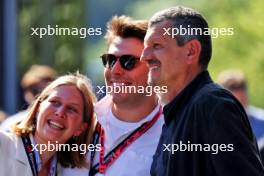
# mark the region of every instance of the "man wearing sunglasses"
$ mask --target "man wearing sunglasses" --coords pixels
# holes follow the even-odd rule
[[[211,57],[212,52],[211,37],[208,31],[208,24],[202,15],[190,8],[178,6],[169,8],[158,12],[151,17],[144,43],[144,50],[142,54],[142,60],[147,62],[150,69],[149,78],[150,85],[168,85],[168,92],[159,96],[165,105],[163,109],[165,118],[165,124],[163,127],[159,145],[155,154],[151,168],[151,176],[264,176],[263,166],[260,159],[255,138],[253,134],[246,114],[242,106],[238,101],[231,93],[217,85],[211,79],[207,67]],[[189,32],[174,34],[181,28],[185,28],[186,31],[191,31],[194,33]]]
[[[95,109],[99,123],[96,127],[96,131],[94,137],[94,144],[101,144],[101,151],[97,152],[89,152],[87,159],[90,163],[89,176],[98,176],[102,174],[110,176],[145,176],[150,175],[150,167],[152,162],[152,158],[158,144],[158,140],[160,136],[162,126],[164,122],[163,116],[161,111],[161,107],[158,103],[156,95],[147,96],[143,93],[133,92],[120,92],[112,91],[95,105]],[[147,80],[148,68],[145,62],[141,62],[140,58],[143,47],[143,42],[147,27],[147,21],[135,20],[125,16],[114,16],[108,24],[106,38],[108,48],[107,52],[101,56],[102,62],[105,68],[104,73],[106,86],[116,89],[129,86],[140,87],[147,87]],[[63,175],[87,175],[87,169],[80,170],[75,169],[66,171]]]

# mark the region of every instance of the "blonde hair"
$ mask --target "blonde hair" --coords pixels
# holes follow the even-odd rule
[[[13,127],[13,132],[20,136],[24,136],[35,132],[36,120],[36,114],[38,110],[40,103],[44,101],[51,93],[56,87],[63,85],[74,85],[80,92],[84,101],[83,122],[87,122],[88,126],[78,137],[70,138],[66,143],[70,145],[74,143],[79,145],[84,144],[89,145],[92,141],[92,137],[95,126],[96,121],[95,119],[94,110],[93,106],[96,101],[96,98],[92,90],[92,85],[91,87],[90,81],[87,77],[77,72],[78,73],[62,76],[58,78],[47,86],[40,94],[32,105],[29,111],[29,115],[18,124]],[[67,167],[86,167],[87,165],[86,160],[84,155],[77,151],[58,151],[58,160],[62,166]]]

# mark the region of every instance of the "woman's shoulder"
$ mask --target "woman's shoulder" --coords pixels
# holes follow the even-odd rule
[[[13,158],[16,154],[17,148],[20,147],[22,142],[19,141],[21,141],[20,137],[15,134],[15,133],[0,131],[0,157],[1,155],[0,163],[4,163],[7,162],[7,157]],[[12,157],[10,157],[11,155]]]
[[[10,132],[0,131],[0,147],[3,146],[9,146],[7,145],[13,143],[17,142],[17,141],[19,137],[15,134]]]

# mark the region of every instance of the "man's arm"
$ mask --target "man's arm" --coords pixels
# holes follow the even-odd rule
[[[232,176],[236,175],[243,176],[263,176],[264,174],[263,164],[261,162],[259,153],[255,138],[251,129],[247,116],[245,112],[239,104],[234,99],[228,98],[220,98],[215,104],[209,115],[209,140],[211,144],[218,144],[218,148],[222,143],[230,147],[223,150],[230,150],[228,151],[220,151],[216,154],[211,154],[212,162],[216,173],[220,176],[224,175],[227,176]],[[224,148],[222,144],[222,149]]]

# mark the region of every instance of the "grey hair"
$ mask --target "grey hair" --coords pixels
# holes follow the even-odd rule
[[[172,28],[180,28],[180,26],[186,29],[201,29],[201,35],[197,34],[198,33],[193,34],[189,34],[187,33],[183,35],[178,35],[175,37],[176,41],[179,46],[182,46],[191,40],[196,39],[200,42],[201,46],[201,51],[199,59],[199,62],[203,69],[206,69],[211,58],[212,52],[212,47],[211,36],[209,35],[204,35],[204,31],[209,29],[208,24],[204,17],[198,12],[190,8],[181,6],[174,6],[176,7],[171,7],[167,9],[162,10],[154,14],[149,21],[149,23],[148,27],[151,27],[156,24],[161,22],[168,21],[172,23]]]

